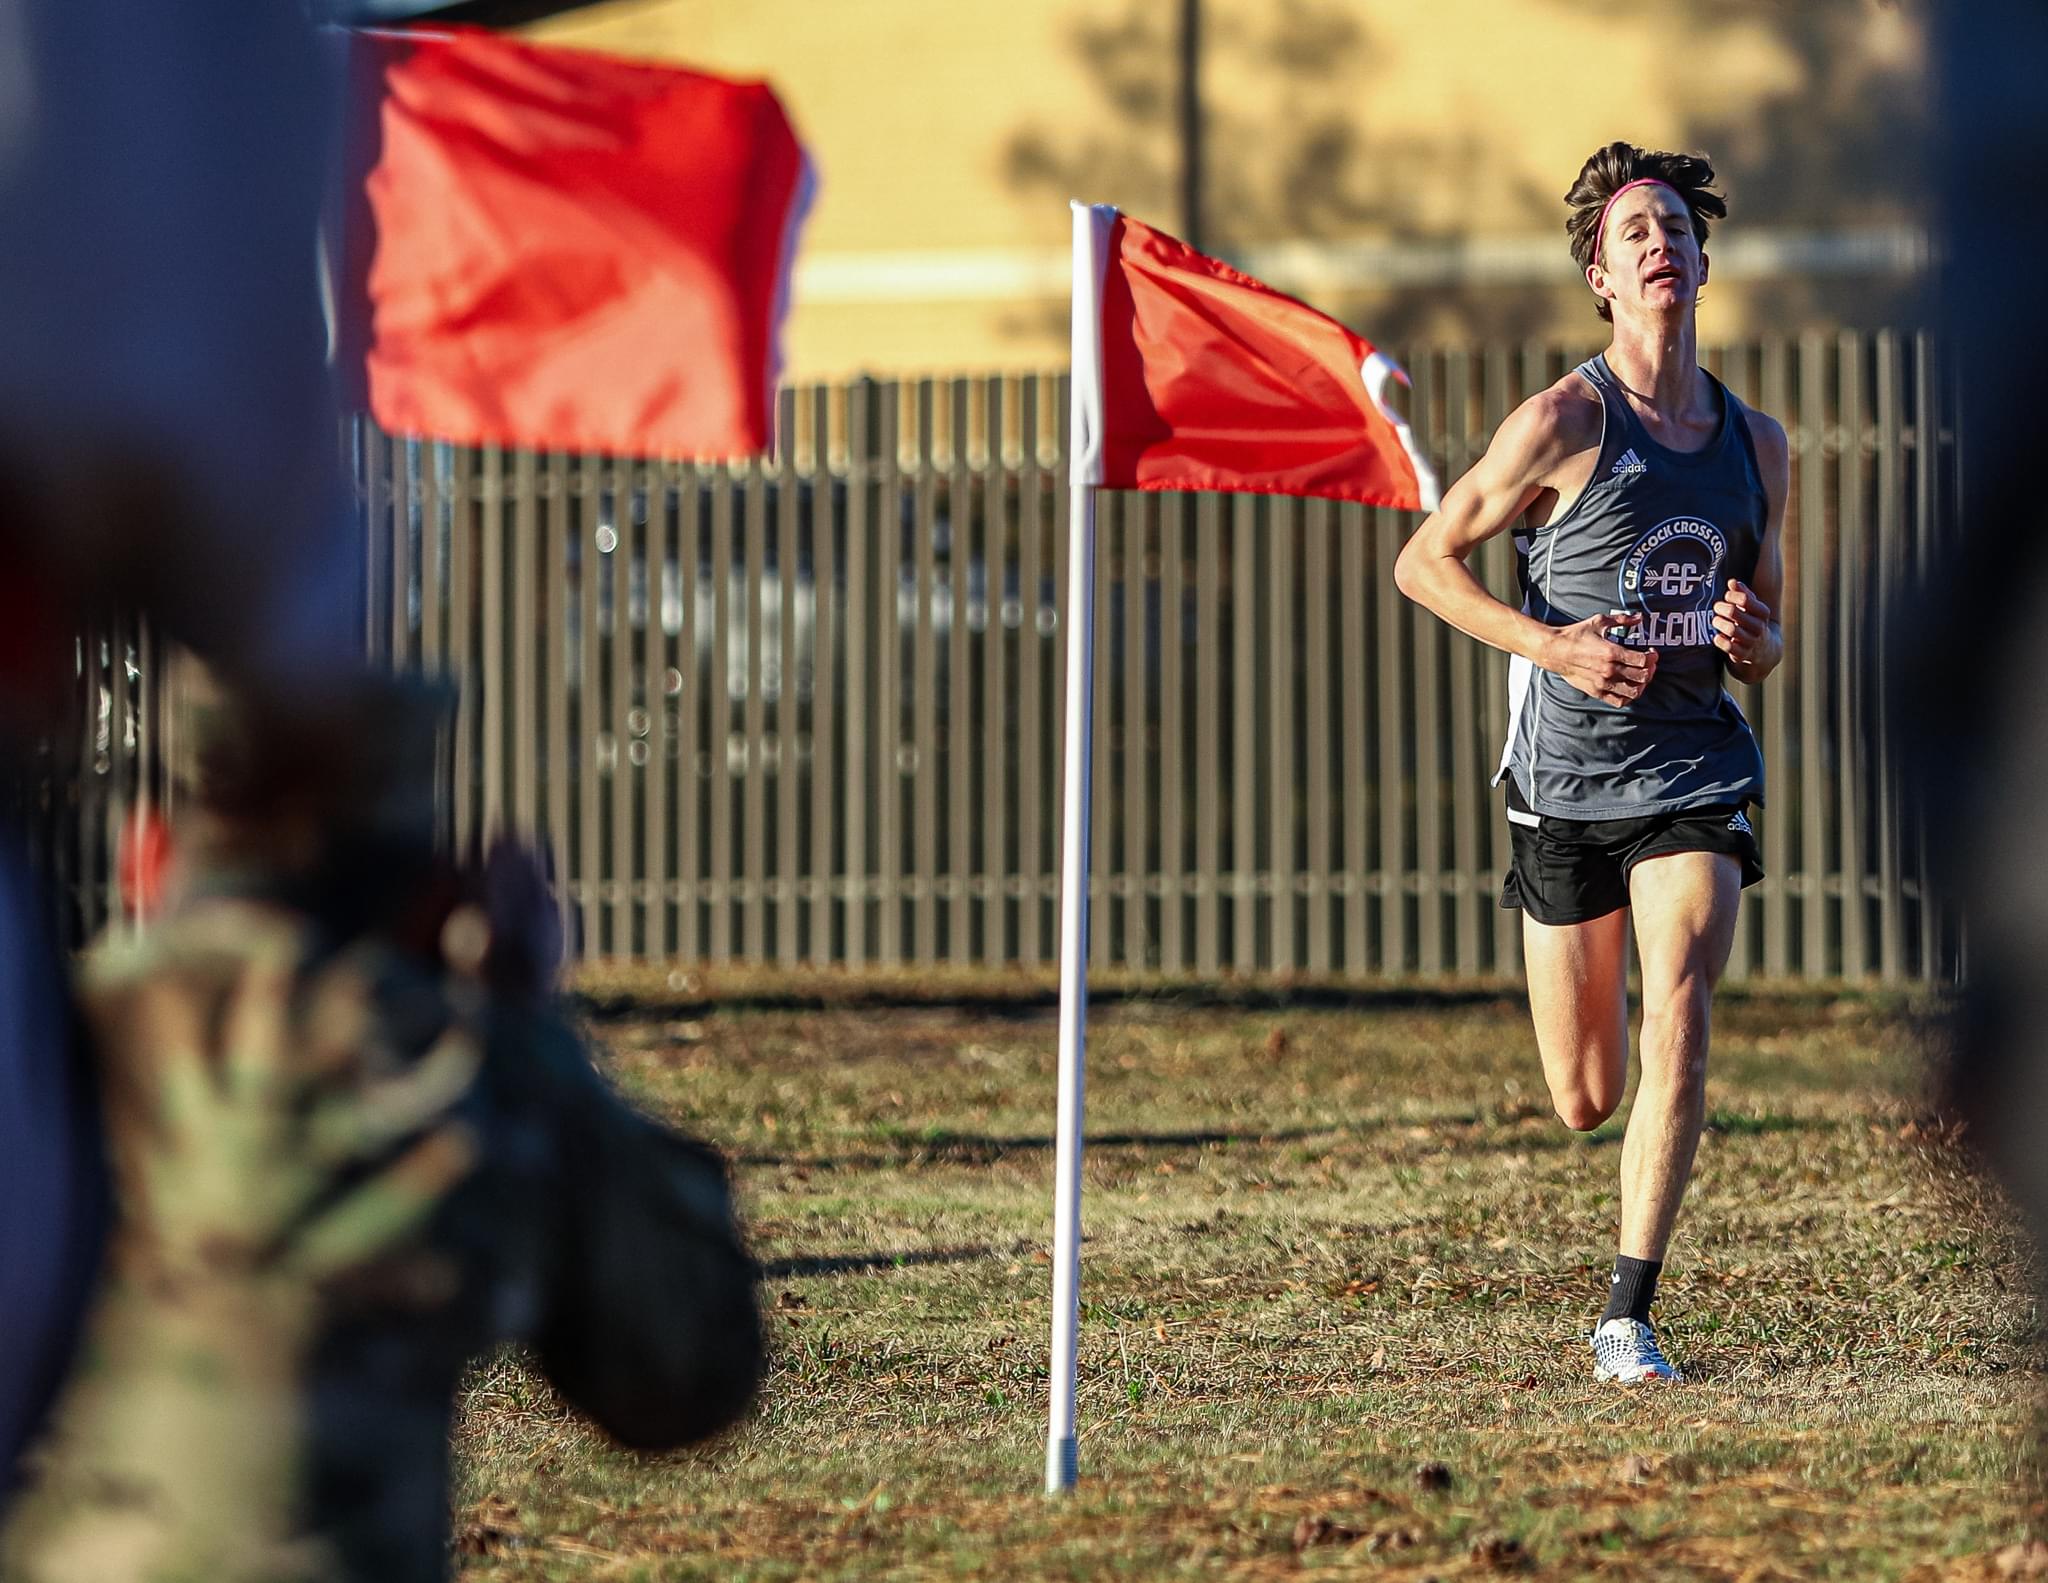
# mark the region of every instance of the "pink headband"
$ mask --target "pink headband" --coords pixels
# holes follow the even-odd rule
[[[1605,222],[1614,204],[1622,195],[1636,188],[1648,185],[1661,185],[1672,191],[1684,203],[1683,195],[1660,178],[1646,177],[1632,180],[1624,184],[1613,193],[1603,206],[1594,235],[1594,245],[1591,256],[1594,263],[1598,263],[1602,255]],[[1690,206],[1686,205],[1689,214]]]

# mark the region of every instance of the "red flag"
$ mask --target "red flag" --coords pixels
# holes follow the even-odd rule
[[[1438,485],[1407,424],[1383,399],[1387,380],[1408,381],[1395,364],[1337,321],[1113,209],[1097,206],[1075,233],[1076,397],[1083,429],[1095,442],[1076,464],[1091,470],[1084,481],[1115,489],[1214,490],[1320,496],[1405,509],[1435,509]],[[1098,362],[1087,368],[1091,326]]]
[[[362,35],[380,98],[367,198],[375,234],[369,266],[365,363],[370,411],[386,430],[463,442],[682,457],[722,457],[760,451],[769,443],[787,274],[810,185],[807,160],[780,105],[767,86],[530,43],[472,29]]]

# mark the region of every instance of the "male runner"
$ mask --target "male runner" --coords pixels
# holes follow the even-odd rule
[[[1546,1079],[1558,1115],[1575,1130],[1594,1129],[1620,1105],[1627,1075],[1626,934],[1632,916],[1641,972],[1640,1084],[1622,1148],[1619,1245],[1605,1311],[1592,1337],[1597,1379],[1633,1383],[1681,1378],[1659,1349],[1648,1313],[1702,1128],[1711,995],[1731,949],[1740,890],[1762,876],[1745,805],[1763,802],[1762,755],[1722,677],[1760,683],[1781,662],[1781,532],[1789,481],[1788,444],[1779,423],[1746,407],[1697,364],[1695,306],[1708,275],[1707,224],[1727,213],[1706,159],[1612,143],[1589,157],[1567,196],[1571,249],[1613,334],[1607,350],[1522,404],[1404,548],[1395,571],[1402,591],[1462,631],[1511,654],[1510,731],[1501,766],[1514,852],[1501,904],[1522,909],[1529,998]],[[1477,545],[1514,524],[1522,610],[1494,599],[1466,564]]]

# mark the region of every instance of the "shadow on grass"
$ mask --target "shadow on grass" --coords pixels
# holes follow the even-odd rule
[[[757,1267],[759,1278],[764,1280],[865,1273],[917,1266],[961,1264],[996,1256],[999,1250],[989,1245],[980,1244],[955,1248],[834,1255],[798,1255],[762,1262]]]
[[[965,1164],[992,1164],[1013,1156],[1052,1152],[1057,1142],[1052,1135],[989,1136],[934,1128],[903,1135],[888,1147],[865,1153],[823,1156],[802,1154],[738,1152],[733,1158],[747,1166],[797,1166],[826,1170],[879,1168],[909,1162]],[[1182,1149],[1218,1146],[1276,1144],[1386,1127],[1384,1120],[1361,1123],[1264,1131],[1211,1129],[1162,1132],[1107,1132],[1086,1134],[1085,1149]]]
[[[1823,1118],[1800,1117],[1778,1114],[1750,1115],[1715,1111],[1706,1118],[1704,1129],[1708,1134],[1727,1136],[1758,1136],[1788,1133],[1836,1131],[1842,1126],[1839,1121]]]
[[[1753,1136],[1793,1133],[1822,1133],[1840,1131],[1843,1124],[1836,1119],[1775,1114],[1755,1115],[1714,1111],[1705,1118],[1702,1134],[1716,1137]],[[1626,1134],[1627,1115],[1603,1123],[1593,1132],[1581,1134],[1558,1130],[1548,1137],[1505,1139],[1500,1146],[1512,1146],[1518,1149],[1579,1146],[1597,1148],[1621,1144]]]
[[[1589,1133],[1574,1133],[1558,1124],[1531,1131],[1520,1126],[1527,1113],[1504,1116],[1464,1115],[1423,1122],[1375,1116],[1325,1125],[1266,1130],[1195,1129],[1152,1132],[1098,1132],[1086,1134],[1085,1150],[1170,1150],[1275,1146],[1315,1139],[1362,1139],[1371,1134],[1399,1132],[1418,1147],[1413,1153],[1543,1152],[1573,1148],[1604,1148],[1620,1144],[1626,1132],[1620,1117]],[[747,1167],[798,1168],[832,1171],[888,1168],[905,1164],[993,1165],[1014,1157],[1053,1152],[1057,1142],[1051,1134],[995,1136],[933,1128],[902,1134],[874,1150],[839,1154],[739,1151],[731,1158]],[[1743,1136],[1836,1131],[1842,1124],[1832,1119],[1716,1112],[1707,1117],[1703,1131],[1714,1136]]]
[[[816,1012],[827,1011],[946,1010],[988,1019],[1033,1022],[1056,1017],[1059,1001],[1058,987],[1049,984],[990,987],[971,982],[950,984],[941,976],[933,983],[843,980],[819,987],[738,988],[728,993],[585,990],[568,992],[570,1009],[594,1025],[611,1026],[701,1017],[720,1011]],[[1409,985],[1387,986],[1216,981],[1190,984],[1089,987],[1090,1012],[1134,1005],[1167,1010],[1315,1011],[1385,1012],[1483,1006],[1525,1009],[1526,997],[1517,989],[1493,985]]]

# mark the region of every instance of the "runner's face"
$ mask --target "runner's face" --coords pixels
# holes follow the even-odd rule
[[[1600,252],[1587,277],[1596,293],[1609,299],[1617,315],[1666,317],[1692,306],[1707,276],[1707,258],[1694,238],[1691,213],[1676,192],[1661,185],[1647,185],[1623,194],[1608,216]]]

